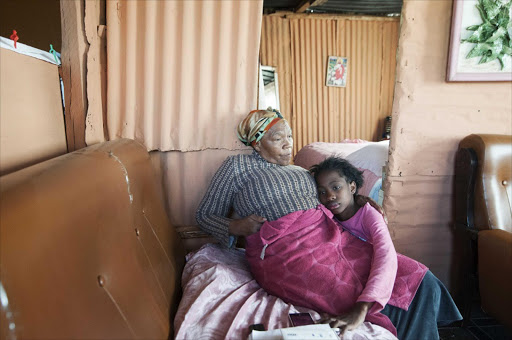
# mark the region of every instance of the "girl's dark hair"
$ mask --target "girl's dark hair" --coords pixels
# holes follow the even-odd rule
[[[363,184],[363,172],[359,170],[348,161],[340,157],[330,156],[320,163],[312,166],[309,171],[314,177],[316,182],[321,173],[328,171],[336,171],[340,176],[345,178],[348,183],[355,182],[356,186],[356,194]]]

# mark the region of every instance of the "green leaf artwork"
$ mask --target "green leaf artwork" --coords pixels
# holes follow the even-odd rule
[[[462,39],[460,43],[474,43],[475,45],[465,58],[481,57],[478,63],[482,64],[498,59],[503,70],[504,66],[503,59],[505,55],[512,56],[512,21],[510,21],[512,0],[479,0],[476,5],[483,23],[470,26],[465,29],[474,32],[466,39]]]

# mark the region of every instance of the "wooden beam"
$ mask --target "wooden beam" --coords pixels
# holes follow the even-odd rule
[[[106,39],[106,22],[105,18],[106,6],[105,0],[85,0],[85,33],[89,47],[87,50],[87,86],[86,91],[88,104],[87,109],[85,133],[85,139],[87,146],[108,140],[108,136],[106,126],[106,78],[107,74]]]
[[[347,20],[352,21],[364,21],[391,22],[400,21],[400,17],[380,17],[365,15],[353,15],[329,13],[301,13],[279,12],[268,16],[276,16],[285,17],[289,19],[299,19],[301,18],[318,19]]]
[[[295,10],[295,13],[303,13],[309,8],[315,6],[319,6],[324,4],[329,1],[327,0],[302,0],[298,5]]]
[[[320,6],[328,2],[328,0],[315,0],[311,5],[311,7],[316,6]]]
[[[88,45],[86,40],[84,26],[85,4],[84,0],[60,0],[62,37],[62,45],[61,60],[62,76],[64,88],[66,136],[68,152],[71,152],[86,146],[85,139],[85,113],[87,108],[86,89],[86,52]]]
[[[302,0],[295,9],[294,13],[304,13],[311,5],[309,0]]]

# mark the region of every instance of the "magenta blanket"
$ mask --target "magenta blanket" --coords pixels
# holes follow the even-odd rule
[[[280,297],[286,302],[323,312],[338,315],[348,312],[352,307],[363,290],[369,275],[373,251],[372,245],[361,240],[347,232],[343,232],[332,219],[332,213],[320,204],[317,209],[313,209],[291,213],[276,221],[264,223],[259,233],[247,237],[246,254],[253,275],[262,288],[271,294]],[[387,316],[380,313],[380,308],[372,308],[365,320],[386,328],[396,335],[396,330]]]

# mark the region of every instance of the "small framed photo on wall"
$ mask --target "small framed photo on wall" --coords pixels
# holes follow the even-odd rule
[[[512,2],[497,0],[453,0],[452,22],[446,80],[451,81],[512,81],[512,25],[510,15]]]
[[[329,56],[327,67],[326,82],[326,86],[342,87],[346,87],[347,73],[347,58],[345,57]]]

